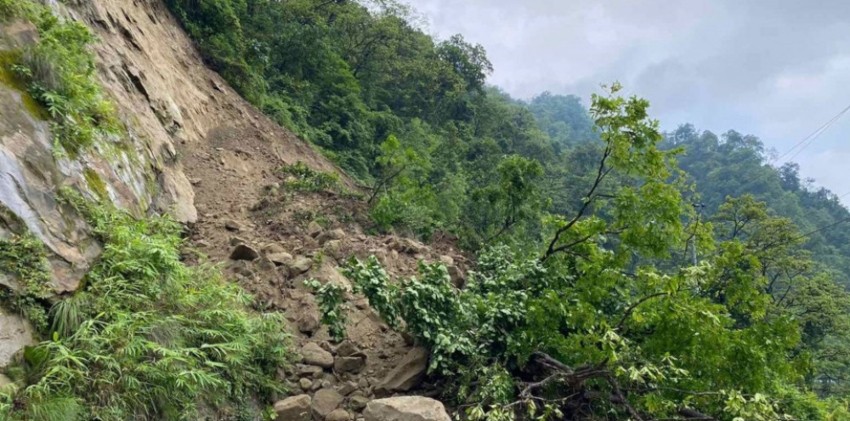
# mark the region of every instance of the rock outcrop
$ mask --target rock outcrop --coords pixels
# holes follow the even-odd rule
[[[427,350],[421,347],[417,347],[410,350],[396,367],[389,373],[386,376],[376,388],[376,393],[386,395],[395,392],[403,392],[408,391],[420,384],[426,373],[428,362],[429,354]]]

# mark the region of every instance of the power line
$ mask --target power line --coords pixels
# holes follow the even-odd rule
[[[796,144],[776,160],[781,160],[786,156],[794,152],[794,154],[788,159],[789,161],[793,159],[809,146],[823,133],[827,130],[845,114],[850,110],[850,104],[836,115],[802,140]]]
[[[814,234],[850,221],[850,217],[847,217],[827,225],[823,226],[811,231],[801,234],[786,241],[774,244],[771,244],[761,250],[761,252],[765,252],[771,249],[792,243],[810,236]]]

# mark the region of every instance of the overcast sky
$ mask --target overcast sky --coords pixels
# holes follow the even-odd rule
[[[459,32],[472,42],[483,44],[496,70],[489,80],[519,98],[529,98],[543,91],[580,95],[586,104],[601,83],[620,81],[631,92],[650,99],[653,113],[667,130],[686,122],[719,134],[729,129],[756,135],[781,155],[850,104],[850,0],[663,0],[409,0],[428,23],[428,30],[442,39]],[[803,177],[812,177],[838,195],[850,193],[850,112],[795,158],[801,165]],[[843,201],[850,204],[850,194]]]

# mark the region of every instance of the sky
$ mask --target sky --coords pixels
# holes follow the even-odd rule
[[[669,131],[686,122],[718,134],[731,129],[758,136],[770,148],[800,164],[802,178],[814,178],[817,185],[828,187],[850,205],[850,112],[845,115],[797,155],[791,148],[850,105],[850,1],[844,0],[675,0],[409,0],[427,24],[426,30],[442,40],[460,32],[470,42],[483,44],[495,69],[489,81],[516,97],[528,99],[543,91],[580,96],[587,105],[591,93],[600,91],[600,84],[620,81],[629,92],[651,100],[651,114]]]

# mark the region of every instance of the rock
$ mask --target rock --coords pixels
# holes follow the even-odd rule
[[[420,347],[415,347],[408,352],[403,358],[401,362],[391,371],[386,376],[375,388],[376,393],[385,396],[395,392],[402,392],[407,391],[417,386],[424,378],[427,368],[429,355],[427,349]]]
[[[312,400],[309,395],[303,394],[296,396],[287,398],[283,400],[279,401],[274,404],[274,410],[277,415],[276,421],[311,421],[311,410]]]
[[[5,367],[13,360],[16,354],[27,346],[32,345],[36,342],[34,338],[34,330],[27,320],[12,312],[0,307],[0,367]]]
[[[264,271],[273,271],[277,269],[277,268],[276,264],[266,257],[260,257],[257,263],[257,266],[259,270]]]
[[[328,240],[323,246],[323,251],[326,255],[330,256],[339,262],[343,260],[346,256],[346,253],[344,252],[343,245],[341,240]]]
[[[336,409],[327,415],[325,418],[326,421],[350,421],[351,417],[347,411],[343,409]]]
[[[349,399],[351,409],[356,410],[354,411],[359,411],[365,408],[370,401],[369,398],[361,394],[353,395]]]
[[[314,269],[313,277],[323,285],[330,283],[336,284],[342,286],[345,290],[350,290],[350,282],[340,271],[337,265],[329,261],[324,261],[320,267]]]
[[[295,275],[302,274],[310,270],[313,264],[312,260],[306,257],[302,256],[297,256],[291,264],[290,268]]]
[[[358,352],[359,350],[355,344],[350,339],[346,339],[337,346],[336,351],[337,355],[344,357],[350,356]]]
[[[316,237],[320,245],[322,245],[331,240],[340,240],[345,238],[345,232],[341,229],[337,228],[337,229],[326,231],[322,233]]]
[[[224,224],[225,229],[229,231],[237,232],[244,231],[244,226],[239,222],[235,220],[226,220]]]
[[[413,255],[426,253],[428,250],[427,246],[412,239],[396,237],[391,237],[386,241],[386,245],[391,249],[400,253],[405,253]]]
[[[305,376],[314,377],[318,373],[320,376],[323,371],[322,367],[312,365],[298,364],[296,367],[299,376]]]
[[[298,320],[298,328],[301,333],[309,334],[311,335],[315,332],[320,329],[320,321],[318,315],[314,311],[310,311],[303,314]]]
[[[307,232],[309,236],[315,238],[321,234],[323,230],[322,226],[317,223],[318,222],[312,221],[308,224],[307,231]]]
[[[459,289],[463,289],[466,283],[465,277],[461,270],[455,265],[452,265],[447,267],[450,278],[454,286]]]
[[[312,411],[319,419],[323,419],[334,410],[337,409],[344,399],[339,393],[331,389],[321,389],[315,393],[312,403]]]
[[[275,253],[266,254],[266,257],[276,265],[281,266],[286,265],[292,263],[293,259],[292,255],[288,253],[284,252],[277,252]]]
[[[450,256],[446,255],[442,255],[439,259],[441,263],[447,267],[455,265],[454,264],[454,259]]]
[[[262,249],[263,253],[267,255],[275,254],[280,253],[284,253],[287,251],[284,247],[277,243],[266,244]]]
[[[194,205],[195,199],[194,189],[188,179],[182,171],[176,171],[175,169],[164,167],[157,179],[161,187],[159,190],[159,196],[155,201],[154,208],[170,214],[178,222],[188,224],[194,224],[198,219],[197,209]]]
[[[305,391],[310,390],[311,386],[312,388],[313,383],[310,379],[306,378],[301,378],[299,381],[299,387],[303,390]]]
[[[341,395],[345,396],[349,395],[355,391],[357,390],[358,386],[355,382],[351,381],[349,381],[342,383],[337,389],[337,390]]]
[[[246,244],[247,242],[246,240],[240,237],[236,236],[230,238],[229,243],[232,246],[236,246],[240,244]]]
[[[443,404],[433,399],[419,396],[403,396],[390,398],[374,400],[368,403],[364,412],[365,421],[452,421],[447,413]]]
[[[364,354],[363,356],[359,356],[337,357],[334,362],[334,371],[338,373],[356,373],[360,371],[366,364],[366,359]]]
[[[4,374],[0,374],[0,393],[4,392],[9,393],[13,393],[17,391],[18,387],[15,383]]]
[[[334,358],[331,353],[321,348],[320,346],[313,342],[309,342],[301,348],[300,352],[303,362],[306,364],[318,366],[324,368],[331,368],[334,364]]]
[[[259,257],[259,253],[253,248],[245,244],[238,244],[233,250],[230,255],[230,259],[235,260],[240,260],[253,261]]]

